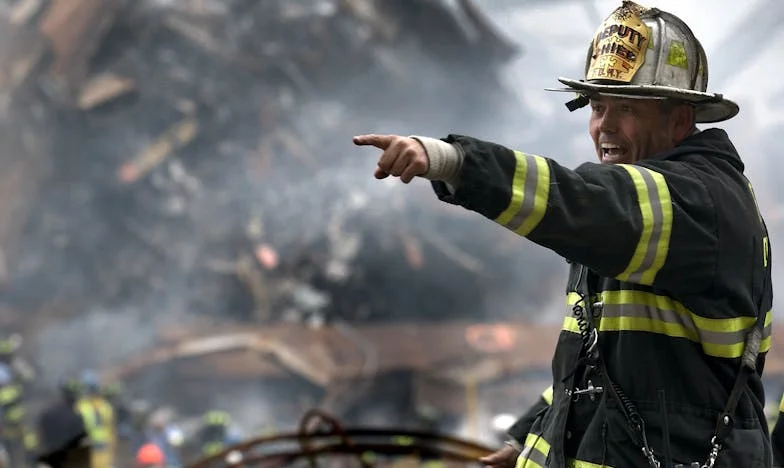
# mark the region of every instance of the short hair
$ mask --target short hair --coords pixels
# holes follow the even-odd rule
[[[666,117],[669,117],[675,109],[681,106],[688,106],[694,109],[695,107],[693,103],[686,101],[675,99],[667,98],[659,101],[662,114]],[[696,112],[694,112],[692,119],[692,126],[696,129]]]

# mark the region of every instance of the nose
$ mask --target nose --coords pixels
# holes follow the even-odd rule
[[[618,129],[618,118],[617,113],[610,109],[606,109],[602,114],[599,121],[599,127],[600,132],[605,133],[616,133]]]

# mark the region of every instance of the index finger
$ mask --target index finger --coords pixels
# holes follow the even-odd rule
[[[374,146],[380,149],[386,149],[392,142],[396,136],[394,135],[388,135],[369,134],[365,135],[354,136],[353,139],[354,144],[358,146]]]

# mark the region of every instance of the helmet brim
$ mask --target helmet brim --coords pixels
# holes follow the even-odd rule
[[[648,99],[675,99],[690,103],[694,106],[696,123],[713,123],[728,120],[735,116],[739,113],[739,106],[734,102],[725,98],[720,94],[709,93],[691,90],[680,89],[667,86],[645,85],[624,85],[598,84],[585,81],[559,77],[558,81],[567,86],[567,88],[547,88],[546,91],[567,92],[582,94],[587,96],[596,95],[602,95],[627,98]]]

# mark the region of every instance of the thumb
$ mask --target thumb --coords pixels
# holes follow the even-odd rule
[[[480,462],[489,465],[495,465],[503,463],[507,461],[511,458],[516,459],[517,451],[510,447],[506,447],[506,446],[492,453],[478,459]]]
[[[375,178],[378,179],[383,179],[389,176],[389,174],[383,171],[380,167],[376,167],[374,174]]]
[[[359,135],[353,137],[353,143],[358,146],[372,146],[376,147],[380,149],[385,149],[391,144],[395,137],[394,135],[387,135],[367,134],[365,135]]]

